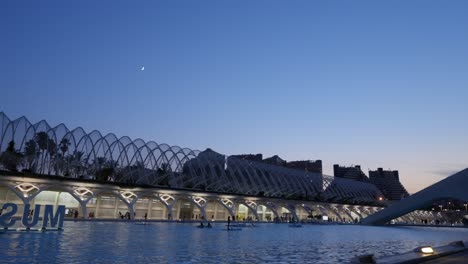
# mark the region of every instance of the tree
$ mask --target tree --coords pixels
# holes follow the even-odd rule
[[[51,170],[51,169],[56,162],[57,158],[57,145],[54,140],[49,138],[48,141],[47,147],[48,161],[48,174],[50,174]],[[57,171],[54,172],[57,173]]]
[[[43,132],[37,132],[34,138],[38,146],[40,153],[40,160],[41,160],[40,164],[37,164],[40,166],[40,170],[39,173],[43,173],[45,157],[45,153],[47,149],[47,145],[49,137],[48,137],[47,133]]]
[[[40,153],[41,158],[40,169],[40,173],[44,173],[45,172],[45,168],[47,165],[48,169],[48,173],[50,174],[50,169],[51,169],[55,154],[57,153],[57,145],[53,139],[49,138],[49,137],[47,133],[42,131],[37,133],[36,134],[34,138],[38,146]]]
[[[24,152],[24,159],[26,170],[30,172],[34,172],[36,168],[36,159],[38,156],[39,151],[36,142],[32,139],[28,141],[27,141],[25,145]]]
[[[170,165],[167,163],[163,162],[159,168],[157,170],[157,174],[158,178],[157,183],[158,181],[158,185],[170,187],[169,178],[171,171]]]
[[[114,168],[102,168],[96,172],[96,180],[104,182],[109,181],[109,179],[114,173]]]
[[[96,180],[105,182],[110,180],[110,178],[114,173],[116,167],[116,163],[111,161],[106,161],[108,160],[104,157],[97,157],[94,161],[95,172]]]
[[[58,145],[52,153],[55,153],[54,158],[53,160],[55,172],[56,174],[65,176],[69,176],[69,163],[66,154],[69,148],[70,142],[67,138],[62,138]],[[55,145],[55,142],[50,142],[50,144]],[[60,150],[60,153],[57,151]],[[50,148],[53,149],[55,148]]]
[[[136,161],[133,165],[127,166],[121,171],[120,176],[120,181],[122,181],[129,184],[135,184],[139,182],[140,178],[145,172],[145,166],[143,162],[141,161]]]
[[[70,142],[67,138],[62,138],[62,139],[59,144],[59,149],[61,150],[63,157],[65,157],[65,153],[67,152],[69,148]]]
[[[6,150],[0,156],[0,162],[3,166],[6,169],[13,172],[18,172],[17,167],[21,160],[22,155],[15,148],[15,143],[13,140],[8,143],[8,146]]]
[[[106,180],[108,181],[112,181],[112,182],[116,181],[117,176],[119,173],[119,165],[117,161],[111,160],[107,160],[104,166],[105,169],[109,169],[105,172],[103,172],[104,174],[109,173],[111,174],[107,176]],[[112,173],[109,172],[113,171],[112,172]]]
[[[56,176],[57,175],[68,176],[67,173],[67,164],[66,159],[63,155],[62,153],[56,153],[54,158],[53,163]]]
[[[83,163],[84,152],[79,151],[75,151],[70,157],[69,159],[71,167],[71,173],[75,178],[83,175],[85,168],[84,164]]]

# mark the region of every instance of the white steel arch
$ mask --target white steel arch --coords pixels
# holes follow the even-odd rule
[[[133,140],[125,136],[119,138],[112,133],[104,135],[95,129],[89,133],[80,127],[70,130],[63,123],[52,128],[44,119],[37,123],[31,123],[25,116],[11,121],[4,113],[0,112],[0,153],[5,152],[9,142],[15,142],[15,152],[24,154],[28,146],[35,145],[38,155],[22,155],[26,161],[17,164],[17,171],[27,170],[33,173],[78,178],[94,179],[129,184],[138,184],[246,195],[270,198],[282,198],[313,201],[364,205],[374,205],[379,203],[378,198],[384,195],[372,184],[286,168],[269,164],[241,159],[233,156],[227,157],[209,149],[201,151],[164,144],[159,144],[153,141],[146,142],[141,139]]]

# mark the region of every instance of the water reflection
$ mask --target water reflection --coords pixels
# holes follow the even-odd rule
[[[241,231],[226,232],[224,224],[215,224],[214,229],[200,229],[191,224],[165,223],[152,223],[145,226],[132,223],[67,222],[62,232],[54,232],[36,233],[32,232],[0,234],[0,252],[2,256],[2,263],[51,263],[174,263],[245,263],[342,263],[357,255],[373,253],[380,255],[389,255],[407,251],[423,244],[438,245],[457,240],[468,240],[468,229],[408,227],[327,226],[306,225],[302,228],[290,228],[286,225],[278,224],[264,224],[254,228],[245,228]]]

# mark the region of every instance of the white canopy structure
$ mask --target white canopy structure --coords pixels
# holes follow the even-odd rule
[[[153,141],[147,142],[141,139],[133,140],[126,136],[118,138],[115,134],[102,135],[97,129],[89,133],[82,128],[69,129],[63,124],[52,127],[44,120],[32,124],[25,116],[11,121],[4,113],[0,112],[0,170],[14,171],[77,178],[94,179],[102,181],[158,186],[247,195],[353,204],[376,204],[383,195],[373,184],[328,176],[317,173],[311,173],[233,157],[227,157],[208,149],[203,152],[164,144],[159,144]]]

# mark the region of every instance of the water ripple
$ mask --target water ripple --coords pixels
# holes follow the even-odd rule
[[[326,226],[306,225],[302,228],[290,228],[286,225],[278,224],[263,224],[256,228],[245,228],[239,232],[225,232],[223,224],[218,224],[212,229],[199,229],[190,224],[166,223],[153,223],[147,226],[123,222],[116,223],[94,222],[66,222],[63,232],[8,232],[0,234],[0,253],[2,257],[2,263],[178,263],[182,264],[195,263],[271,263],[341,263],[349,261],[353,256],[373,253],[380,256],[404,252],[421,245],[438,245],[457,240],[468,240],[468,229],[408,227]]]

